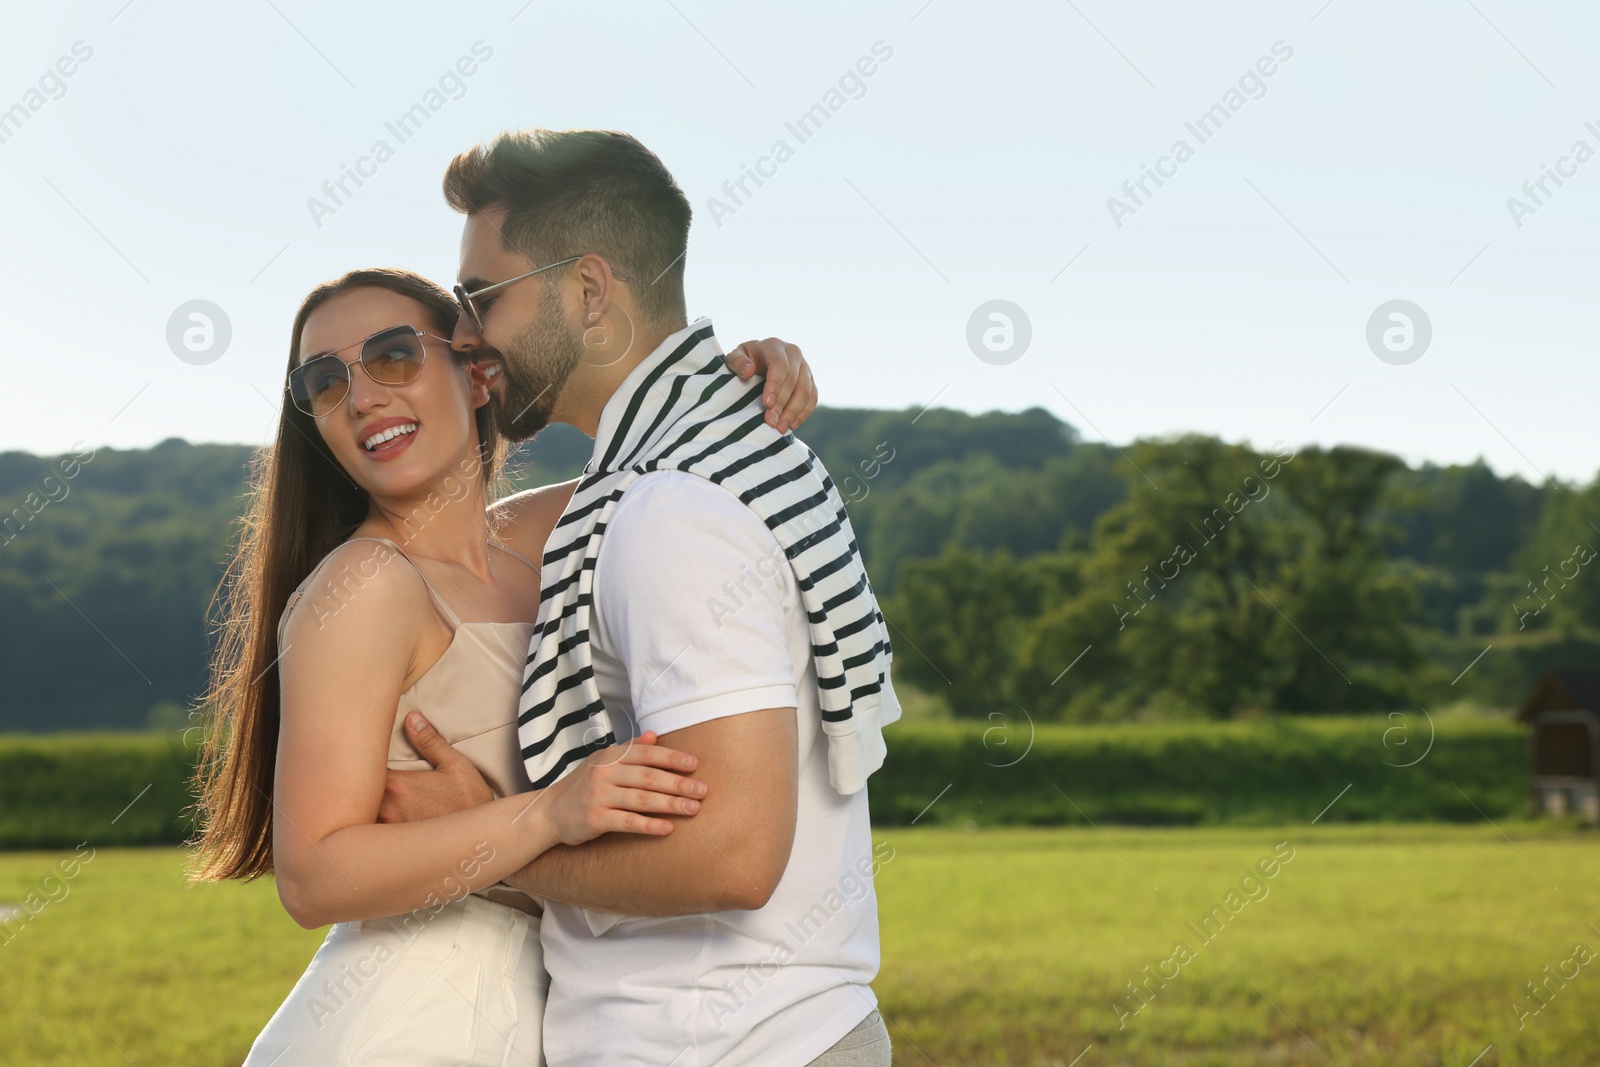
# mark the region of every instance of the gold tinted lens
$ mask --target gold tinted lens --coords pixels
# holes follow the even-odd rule
[[[388,385],[407,384],[418,376],[425,358],[425,350],[420,336],[411,327],[401,327],[377,335],[367,341],[362,348],[361,363],[373,380]]]
[[[349,392],[349,367],[334,355],[325,355],[312,360],[295,369],[289,376],[290,390],[296,406],[301,410],[315,417],[321,417],[336,408]]]

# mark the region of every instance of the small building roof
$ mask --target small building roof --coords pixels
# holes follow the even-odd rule
[[[1517,720],[1528,723],[1540,712],[1559,710],[1585,710],[1600,716],[1600,671],[1586,670],[1548,670],[1543,674],[1517,712]]]

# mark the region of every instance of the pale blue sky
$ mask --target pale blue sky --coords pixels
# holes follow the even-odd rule
[[[508,0],[450,9],[413,3],[319,5],[304,0],[98,0],[90,4],[10,6],[0,18],[0,110],[22,105],[0,129],[0,192],[8,206],[0,280],[10,320],[0,448],[61,451],[77,441],[135,447],[169,437],[261,443],[271,431],[292,310],[311,285],[352,267],[393,263],[453,281],[460,222],[439,196],[441,168],[453,153],[508,126],[603,127],[629,130],[660,154],[697,211],[688,260],[689,313],[711,315],[725,344],[774,333],[802,344],[832,405],[1016,410],[1042,404],[1099,440],[1203,430],[1232,440],[1355,443],[1443,463],[1485,456],[1499,471],[1587,480],[1600,468],[1595,329],[1599,160],[1586,163],[1517,226],[1506,202],[1581,141],[1600,151],[1596,9],[1578,2],[1320,0],[1237,3],[812,2],[784,5],[645,0],[600,7]],[[1394,298],[1415,302],[1432,319],[1432,347],[1409,365],[1380,362],[1365,341],[1372,311]],[[168,317],[192,299],[214,301],[232,323],[229,350],[203,366],[177,359],[167,342]],[[966,340],[973,310],[995,298],[1018,304],[1032,321],[1028,351],[1003,366],[977,358]],[[1106,203],[1182,138],[1194,152],[1118,227]],[[394,151],[335,212],[315,220],[307,202],[382,139]],[[804,144],[784,125],[821,101],[876,43],[883,58]],[[1293,54],[1239,96],[1222,129],[1203,143],[1187,128],[1280,43]],[[784,139],[794,151],[737,210],[718,219],[709,200]],[[440,105],[404,144],[385,126],[417,103]],[[92,55],[61,80],[50,74],[79,41]],[[445,75],[481,41],[471,77]]]

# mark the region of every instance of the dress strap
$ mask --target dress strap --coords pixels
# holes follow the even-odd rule
[[[280,656],[288,651],[284,643],[284,635],[295,611],[307,592],[312,588],[318,577],[329,566],[338,547],[356,541],[379,541],[394,549],[399,555],[404,555],[394,543],[385,538],[362,537],[348,539],[324,556],[312,569],[290,595],[279,618],[277,629],[277,640]],[[442,604],[434,593],[433,598],[443,610],[444,614],[451,617],[448,608]],[[336,593],[336,598],[342,605],[345,586]],[[406,559],[415,568],[415,562]],[[434,591],[429,585],[430,595]],[[422,575],[425,585],[426,577]]]
[[[420,567],[391,539],[380,537],[356,537],[347,539],[346,544],[358,541],[375,541],[388,545],[411,565],[425,585],[436,608],[448,623],[453,632],[460,624],[460,619],[439,594]]]
[[[411,565],[423,582],[435,607],[453,631],[462,624],[460,618],[439,593],[420,567],[391,539],[383,537],[351,537],[341,544],[348,544],[361,541],[371,541],[385,544]],[[278,632],[280,650],[282,647],[282,636],[293,608],[315,575],[327,562],[326,556],[292,594],[280,618]],[[521,561],[538,573],[540,569],[536,562],[492,538],[488,543]]]
[[[524,563],[538,574],[543,573],[540,564],[492,537],[488,542],[488,544],[501,550]]]

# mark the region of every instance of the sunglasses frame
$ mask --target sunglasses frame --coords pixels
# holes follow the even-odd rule
[[[453,291],[462,312],[466,314],[480,333],[483,329],[483,318],[475,303],[477,298],[549,269],[573,263],[584,257],[580,255],[563,259],[537,268],[505,280],[487,285],[469,293],[461,284],[455,285]],[[626,283],[629,279],[621,272],[612,267],[611,274],[616,280]]]
[[[397,332],[406,331],[417,337],[423,355],[417,364],[419,376],[427,358],[426,338],[433,338],[450,346],[451,340],[408,324],[400,324],[379,330],[358,341],[317,355],[301,363],[290,370],[285,388],[291,402],[295,408],[310,417],[319,419],[331,414],[348,398],[353,378],[352,365],[360,363],[362,372],[374,383],[388,387],[410,384],[410,382],[384,382],[374,376],[364,362],[366,354],[365,346],[377,338]],[[301,405],[294,388],[297,375],[303,381],[305,370],[318,361],[330,357],[341,363],[345,370],[345,392],[328,410],[318,414]],[[363,350],[354,360],[342,360],[337,353],[359,346]]]

